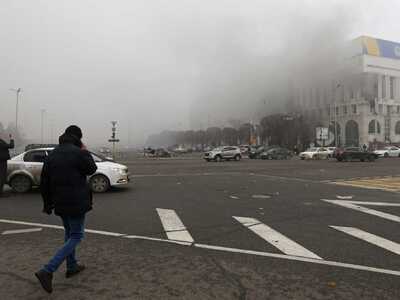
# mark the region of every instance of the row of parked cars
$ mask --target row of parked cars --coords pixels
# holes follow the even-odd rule
[[[300,153],[299,157],[303,160],[306,159],[322,159],[335,158],[339,161],[359,160],[362,161],[373,161],[380,157],[400,157],[400,148],[395,146],[387,146],[382,149],[371,151],[358,147],[346,147],[342,148],[328,147],[317,147],[308,149],[304,152]]]
[[[244,152],[241,147],[233,146],[221,146],[223,147],[218,147],[204,153],[204,159],[209,162],[210,161],[232,160],[239,161],[241,160],[243,155],[247,154],[250,159],[287,159],[292,157],[293,155],[291,151],[285,148],[275,146],[271,147],[262,146],[258,147],[251,147]]]
[[[340,161],[360,160],[361,161],[373,161],[380,157],[400,157],[400,148],[395,146],[389,146],[379,150],[371,151],[358,147],[346,147],[342,148],[330,147],[312,147],[299,154],[299,158],[302,160],[317,159],[325,159],[334,158]],[[246,152],[246,153],[250,159],[289,159],[293,157],[294,153],[288,149],[277,146],[260,146],[256,147],[250,147]],[[222,147],[218,147],[210,151],[205,152],[204,158],[207,161],[235,160],[239,162],[244,154],[242,147],[232,146],[224,146]]]

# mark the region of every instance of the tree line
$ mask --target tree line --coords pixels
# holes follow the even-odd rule
[[[166,130],[150,136],[147,141],[147,146],[156,147],[171,147],[179,145],[184,145],[187,147],[204,149],[207,146],[214,147],[224,145],[260,144],[265,145],[278,145],[290,148],[296,146],[299,148],[306,148],[314,139],[314,129],[316,125],[311,118],[305,118],[301,115],[297,114],[275,114],[263,117],[259,124],[243,123],[236,128],[230,126],[224,127],[210,127],[205,130],[188,130],[176,131]]]

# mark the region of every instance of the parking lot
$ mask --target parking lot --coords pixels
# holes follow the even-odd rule
[[[94,197],[94,208],[87,220],[87,237],[79,252],[82,260],[88,267],[84,274],[68,281],[60,273],[55,277],[53,299],[109,299],[113,298],[130,299],[321,299],[400,299],[400,237],[398,229],[400,218],[400,158],[379,159],[374,162],[338,162],[334,160],[302,161],[298,159],[269,161],[244,159],[238,162],[205,162],[199,157],[160,159],[140,158],[123,163],[129,167],[132,181],[128,185]],[[0,200],[0,243],[1,259],[0,281],[13,283],[2,287],[3,299],[41,299],[44,295],[32,274],[43,264],[60,244],[63,238],[58,217],[41,214],[41,195],[35,190],[26,194],[12,194]]]

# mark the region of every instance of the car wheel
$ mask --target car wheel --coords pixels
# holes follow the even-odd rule
[[[386,158],[390,156],[389,155],[388,153],[384,153],[384,157]]]
[[[215,158],[216,163],[217,162],[221,162],[222,159],[220,155],[217,155]]]
[[[368,157],[368,161],[372,162],[375,161],[375,156],[371,155]]]
[[[337,160],[340,162],[344,161],[343,160],[343,158],[341,157],[337,157]]]
[[[236,155],[235,158],[236,161],[240,161],[241,160],[241,156],[240,155]]]
[[[305,160],[305,157],[300,157],[301,160]]]
[[[110,187],[110,183],[107,177],[103,175],[94,175],[90,180],[90,187],[93,192],[98,193],[103,193],[107,191]]]
[[[18,193],[25,193],[31,190],[32,186],[32,182],[30,178],[28,176],[22,175],[15,175],[10,181],[10,185],[13,191],[17,192]]]
[[[313,155],[312,158],[313,159],[315,160],[319,158],[318,157],[317,155]]]

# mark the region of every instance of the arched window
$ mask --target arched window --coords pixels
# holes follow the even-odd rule
[[[395,130],[395,134],[400,135],[400,121],[398,121],[397,123],[396,121]]]
[[[369,122],[368,133],[370,134],[374,134],[375,132],[375,120],[373,120]]]
[[[371,134],[376,134],[374,133],[380,134],[381,132],[381,126],[379,122],[375,120],[371,120],[369,123],[368,129],[368,133]]]

